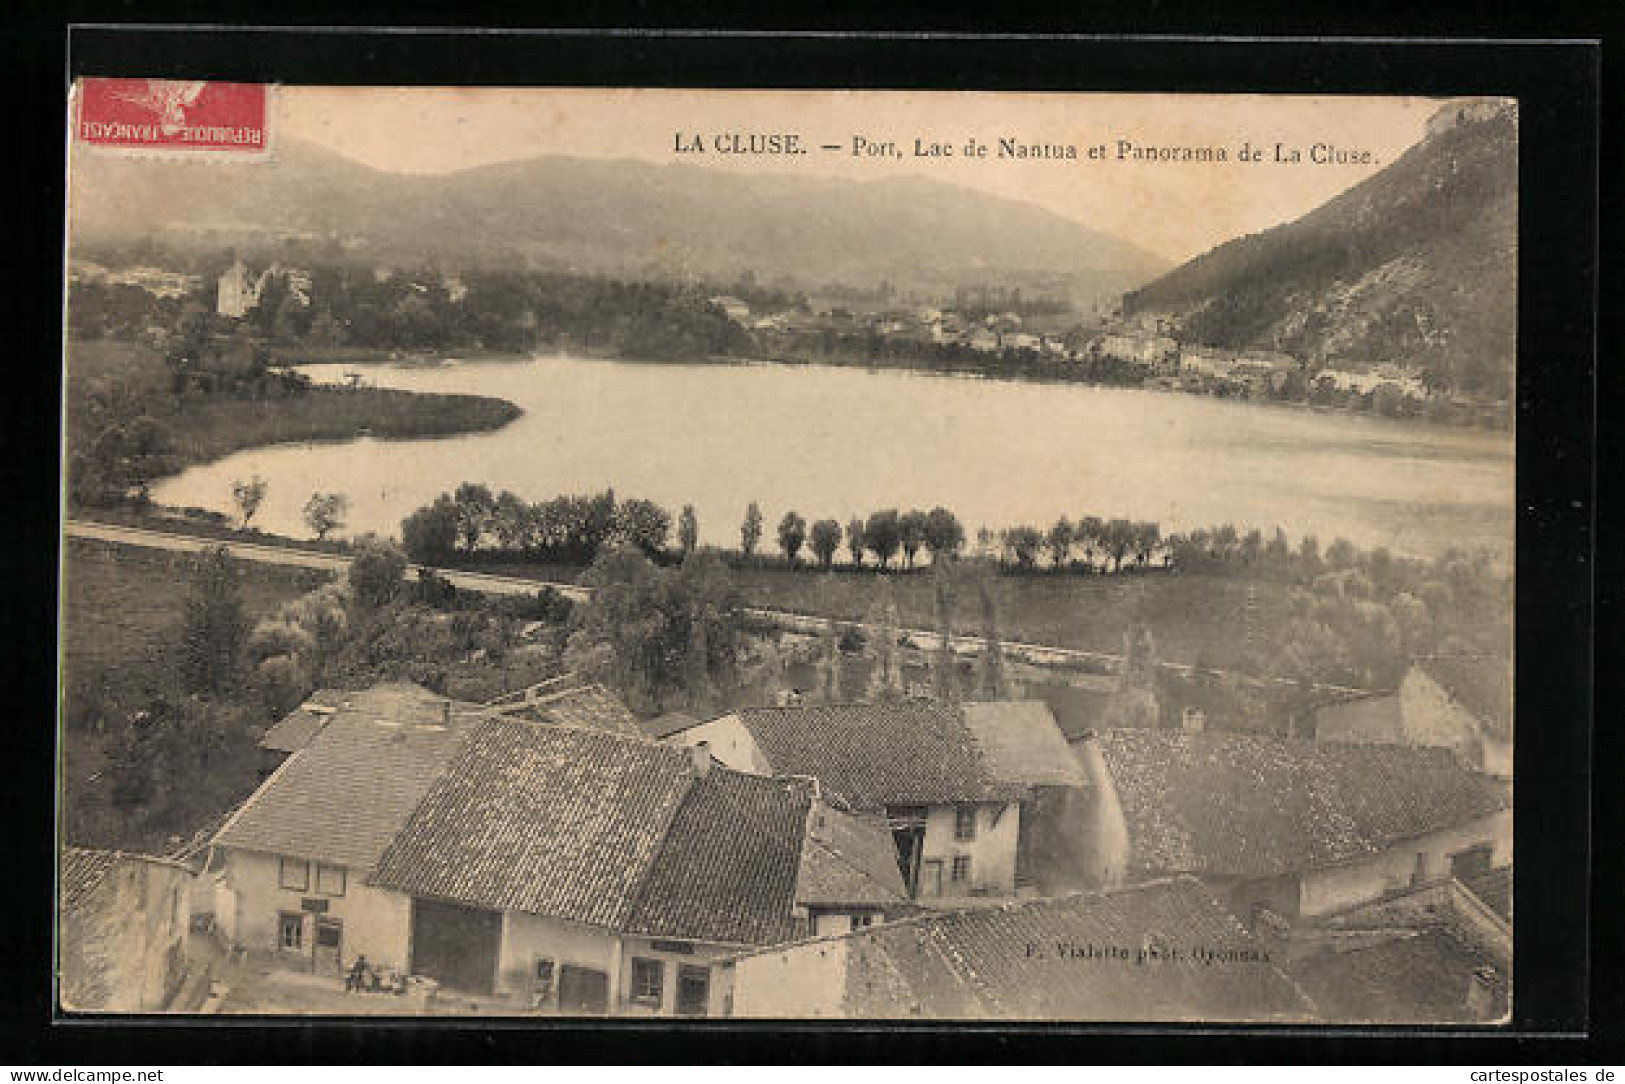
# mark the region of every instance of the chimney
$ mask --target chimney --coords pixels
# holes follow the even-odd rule
[[[1206,719],[1204,709],[1186,706],[1181,713],[1181,729],[1188,732],[1205,732]]]
[[[701,741],[696,744],[688,747],[692,769],[696,776],[702,779],[706,778],[711,768],[713,761],[708,741]]]
[[[1087,789],[1083,797],[1084,875],[1091,888],[1109,888],[1121,885],[1125,878],[1130,846],[1127,827],[1116,786],[1105,760],[1096,731],[1089,729],[1082,734],[1076,747],[1076,756],[1087,781]]]

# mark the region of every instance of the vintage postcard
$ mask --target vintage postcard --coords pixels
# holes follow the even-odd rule
[[[69,103],[56,1002],[65,1013],[122,1013],[1457,1025],[1505,1023],[1512,1001],[1513,571],[1518,105],[1514,99],[1249,95],[330,87],[83,78]]]

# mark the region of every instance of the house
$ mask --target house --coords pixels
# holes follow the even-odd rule
[[[737,956],[721,970],[717,1008],[737,1017],[788,1018],[1122,1021],[1288,1022],[1309,1020],[1314,1007],[1271,960],[1269,951],[1194,878],[1183,877],[1122,888],[946,912],[934,911],[884,925]]]
[[[358,693],[274,773],[216,835],[209,865],[230,903],[216,919],[229,941],[263,957],[319,973],[339,975],[363,955],[374,966],[430,977],[449,990],[510,998],[545,1012],[704,1013],[708,1003],[711,959],[821,930],[860,928],[911,910],[885,828],[829,806],[812,780],[774,779],[731,771],[704,754],[606,730],[444,701],[416,687],[395,685]]]
[[[219,879],[215,926],[231,944],[334,975],[360,954],[377,963],[404,963],[399,947],[410,917],[408,901],[371,885],[368,880],[378,861],[474,725],[488,717],[481,706],[451,702],[413,684],[387,683],[350,695],[304,745],[292,753],[227,821],[213,839],[205,875]]]
[[[372,883],[409,901],[410,932],[397,944],[413,970],[460,989],[530,997],[541,1007],[576,1012],[703,1014],[708,1010],[711,960],[746,948],[791,940],[824,915],[860,925],[906,904],[895,872],[883,882],[863,875],[864,854],[885,846],[886,836],[823,806],[811,781],[768,778],[728,770],[704,753],[591,730],[492,719],[481,726],[431,789],[380,860]],[[845,866],[844,884],[822,867]]]
[[[911,699],[901,702],[746,708],[670,736],[672,743],[705,748],[723,763],[744,772],[816,778],[830,799],[860,814],[883,818],[892,834],[905,884],[916,899],[1011,895],[1028,886],[1048,891],[1090,884],[1085,858],[1074,850],[1080,819],[1087,815],[1083,776],[1047,706],[1037,700],[950,704]]]
[[[725,295],[720,295],[709,298],[710,304],[723,311],[730,320],[742,324],[749,319],[751,310],[746,302],[736,297]]]
[[[262,751],[261,778],[265,778],[290,755],[305,747],[347,701],[351,694],[342,690],[324,688],[315,690],[299,705],[266,730],[257,744]]]
[[[1102,356],[1130,363],[1143,368],[1171,372],[1178,371],[1179,345],[1174,339],[1165,335],[1142,334],[1123,332],[1106,334],[1099,342],[1099,351]]]
[[[221,276],[217,283],[217,312],[221,315],[233,318],[242,318],[258,304],[260,280],[254,279],[241,259],[237,259]]]
[[[1503,782],[1468,768],[1447,750],[1376,745],[1338,745],[1216,730],[1124,728],[1086,735],[1073,745],[1097,792],[1095,831],[1101,832],[1100,861],[1127,882],[1184,874],[1196,876],[1220,893],[1243,918],[1265,909],[1290,920],[1346,908],[1449,873],[1510,865],[1512,844],[1510,798]]]
[[[1318,742],[1384,744],[1449,749],[1467,764],[1503,779],[1512,776],[1512,693],[1510,668],[1488,659],[1428,658],[1412,664],[1394,690],[1322,705],[1309,713],[1308,728]]]
[[[185,980],[192,871],[180,863],[151,856],[64,846],[60,857],[58,889],[58,998],[62,1009],[71,1011],[150,1012],[168,1009]]]
[[[599,729],[632,737],[644,737],[644,729],[635,716],[618,697],[599,684],[586,681],[573,672],[526,688],[488,702],[485,706],[497,713],[544,723]]]

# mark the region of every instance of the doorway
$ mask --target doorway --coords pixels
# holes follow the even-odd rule
[[[559,991],[559,1007],[562,1012],[602,1015],[607,1014],[609,1006],[608,989],[608,974],[604,971],[565,964],[560,970]]]
[[[494,987],[501,939],[502,917],[500,912],[423,899],[415,898],[412,905],[411,968],[413,973],[429,976],[446,988],[469,993],[491,994]]]
[[[678,978],[676,1008],[678,1015],[689,1016],[703,1016],[708,1014],[709,998],[709,969],[690,965],[682,965],[679,969]]]
[[[342,920],[319,916],[315,920],[313,947],[313,973],[321,975],[339,975],[342,970]]]

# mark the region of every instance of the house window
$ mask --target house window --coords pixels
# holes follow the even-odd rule
[[[874,918],[873,914],[868,913],[860,914],[854,916],[852,921],[854,928],[865,928],[869,927],[873,924]]]
[[[969,882],[971,875],[971,855],[954,855],[951,870],[951,881],[957,884],[961,884]]]
[[[302,913],[279,913],[278,928],[278,946],[284,951],[296,952],[302,951],[303,939],[304,917]]]
[[[962,805],[955,808],[955,839],[960,842],[973,841],[976,837],[976,807],[972,805]]]
[[[297,891],[307,891],[309,887],[310,867],[307,861],[282,857],[280,861],[279,874],[279,884],[281,888]]]
[[[657,959],[633,958],[632,963],[631,988],[632,1001],[644,1003],[660,1004],[663,993],[663,963]]]
[[[345,895],[347,881],[346,870],[342,867],[318,864],[316,875],[316,891],[321,894],[341,897]]]

